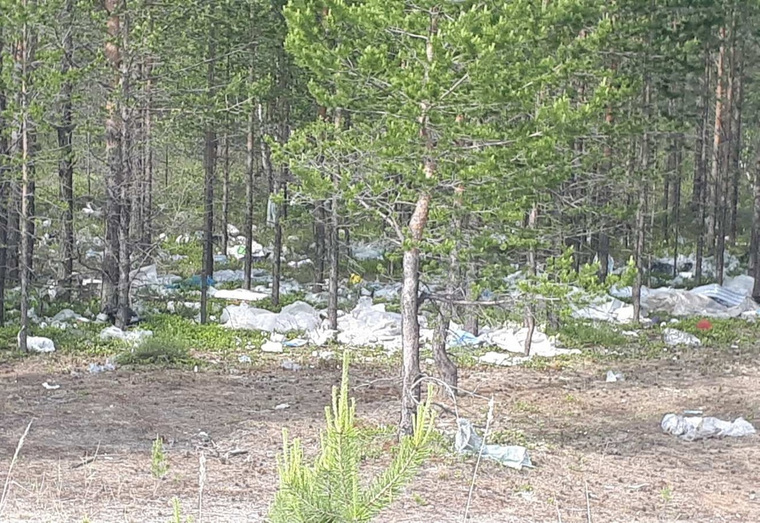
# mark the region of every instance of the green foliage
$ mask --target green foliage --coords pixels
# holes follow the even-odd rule
[[[251,349],[260,347],[265,338],[262,333],[253,331],[228,329],[216,324],[201,325],[191,320],[177,316],[165,314],[159,314],[149,318],[142,324],[143,328],[153,331],[155,337],[163,339],[170,339],[192,349],[207,352],[226,352],[243,348]]]
[[[181,510],[180,500],[176,497],[172,499],[172,507],[173,511],[172,518],[169,523],[191,523],[195,520],[190,516],[183,520]]]
[[[151,337],[142,342],[139,346],[131,350],[119,354],[117,358],[118,363],[125,365],[155,365],[168,366],[179,365],[183,366],[197,363],[190,355],[186,344],[181,340],[160,336],[162,337]]]
[[[153,443],[151,454],[151,472],[154,477],[158,479],[163,479],[168,472],[169,466],[167,462],[162,439],[159,435]]]
[[[272,523],[321,522],[364,522],[372,520],[413,477],[429,452],[429,444],[433,429],[433,413],[430,407],[431,389],[428,390],[427,401],[419,407],[416,419],[414,435],[402,437],[391,464],[365,488],[361,486],[359,468],[362,456],[362,435],[355,422],[355,404],[348,396],[348,366],[349,358],[347,350],[344,354],[342,379],[340,389],[334,387],[332,406],[326,408],[327,427],[320,437],[320,451],[311,467],[305,463],[300,439],[289,441],[284,430],[283,454],[278,458],[279,487],[269,513]]]
[[[592,322],[586,321],[572,320],[567,322],[563,322],[557,333],[564,347],[573,348],[606,348],[622,346],[630,343],[630,339],[621,333],[619,328],[608,322]]]

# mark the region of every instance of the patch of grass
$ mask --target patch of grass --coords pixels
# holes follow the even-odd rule
[[[189,319],[167,314],[154,315],[143,323],[142,327],[153,331],[156,338],[169,339],[177,341],[192,349],[207,352],[223,352],[259,348],[266,338],[265,334],[255,331],[227,329],[217,324],[200,325]]]
[[[671,487],[667,485],[661,489],[660,494],[664,502],[670,502],[672,499],[673,495]]]
[[[167,462],[162,439],[158,436],[152,445],[151,460],[151,472],[154,477],[158,479],[163,479],[168,472],[169,467]]]
[[[172,518],[169,523],[193,523],[194,519],[190,516],[183,520],[181,512],[181,506],[178,498],[174,497],[172,500],[173,511]]]
[[[673,327],[688,333],[696,335],[702,342],[702,346],[708,346],[712,348],[729,347],[734,344],[748,346],[752,346],[760,336],[760,323],[756,322],[750,322],[740,318],[719,319],[715,318],[709,318],[712,328],[708,330],[701,330],[697,328],[697,323],[701,318],[694,318],[682,319],[678,324],[674,324]]]
[[[520,429],[501,429],[491,433],[488,443],[504,445],[518,445],[526,447],[530,447],[530,445],[527,436]]]
[[[197,363],[189,354],[187,346],[180,340],[163,337],[152,337],[147,339],[137,347],[130,351],[121,353],[117,358],[118,363],[125,365],[160,365],[164,366],[181,365],[189,365]]]
[[[36,326],[32,328],[32,335],[48,337],[54,341],[57,352],[72,354],[88,354],[98,356],[112,354],[126,347],[122,341],[113,339],[105,340],[100,339],[100,333],[108,324],[91,322],[74,324],[65,329],[60,329],[52,327],[40,328]]]
[[[632,342],[624,335],[616,327],[609,323],[603,322],[594,323],[581,321],[572,321],[561,326],[557,334],[565,347],[570,348],[614,347],[627,345]]]

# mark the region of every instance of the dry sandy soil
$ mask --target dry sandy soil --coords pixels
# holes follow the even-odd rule
[[[177,370],[120,370],[98,375],[86,374],[83,362],[57,358],[33,358],[0,366],[0,485],[6,482],[6,473],[18,440],[29,422],[34,420],[9,483],[6,505],[0,514],[1,522],[92,522],[168,522],[172,514],[171,499],[180,498],[184,514],[199,520],[199,456],[206,456],[206,476],[202,499],[202,522],[263,521],[276,486],[276,455],[280,448],[282,426],[304,439],[307,450],[314,450],[332,385],[339,381],[339,370],[323,366],[287,372],[274,361],[255,368],[196,373]],[[484,461],[478,471],[468,518],[475,522],[626,522],[689,521],[693,522],[760,521],[760,452],[757,437],[687,443],[661,433],[658,423],[664,413],[696,408],[725,419],[743,416],[755,424],[760,416],[760,365],[755,354],[737,354],[700,348],[678,358],[627,362],[615,368],[627,374],[625,382],[605,383],[606,367],[581,360],[562,370],[476,367],[462,370],[462,387],[496,399],[494,431],[503,440],[527,445],[536,468],[518,472]],[[444,438],[418,478],[377,521],[430,523],[462,521],[476,460],[447,453]],[[366,425],[396,423],[398,393],[388,366],[353,365],[352,394],[357,398],[359,419]],[[165,439],[170,471],[164,480],[153,479],[150,469],[150,448],[157,434]],[[484,422],[487,402],[479,397],[459,398],[459,412],[481,427]],[[449,441],[454,432],[455,418],[444,409],[436,422]],[[383,463],[382,447],[366,464],[371,471]],[[45,390],[42,382],[59,383],[59,390]],[[288,409],[273,409],[286,402]]]

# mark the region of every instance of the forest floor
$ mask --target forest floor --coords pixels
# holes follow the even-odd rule
[[[8,485],[5,508],[0,508],[2,522],[168,522],[172,515],[172,499],[179,498],[183,515],[199,520],[199,457],[205,455],[205,482],[202,495],[202,522],[263,521],[277,485],[276,456],[282,446],[282,428],[303,439],[307,452],[314,452],[333,385],[341,379],[338,367],[303,354],[301,371],[282,370],[278,358],[268,358],[252,366],[234,365],[214,370],[129,368],[93,375],[87,373],[85,360],[60,353],[0,363],[0,485],[5,483],[11,457],[28,422],[33,421]],[[713,349],[705,347],[642,357],[607,360],[582,356],[547,364],[505,368],[468,365],[461,369],[461,386],[479,395],[458,398],[458,412],[484,430],[488,396],[496,398],[492,441],[528,446],[535,469],[515,471],[491,462],[480,463],[471,502],[470,522],[623,522],[688,521],[693,522],[760,521],[760,450],[757,437],[687,442],[662,433],[659,424],[664,413],[695,409],[726,419],[742,416],[756,424],[760,416],[760,362],[757,349]],[[418,477],[377,521],[400,522],[462,522],[476,460],[451,452],[456,419],[445,409],[436,418],[442,436],[435,441],[435,452]],[[359,419],[367,436],[367,471],[376,471],[386,462],[398,411],[397,362],[376,360],[352,364],[351,379]],[[151,475],[151,447],[158,434],[164,439],[169,470],[162,481]],[[625,373],[625,382],[605,383],[605,375],[610,368]],[[61,385],[57,390],[44,389],[43,382]]]

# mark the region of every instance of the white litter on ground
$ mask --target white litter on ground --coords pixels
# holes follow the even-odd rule
[[[493,460],[498,462],[505,466],[519,470],[525,467],[533,468],[527,449],[522,446],[505,446],[493,444],[484,445],[483,440],[477,433],[471,423],[465,419],[460,418],[457,420],[458,428],[455,438],[455,449],[458,453],[462,454],[466,453],[479,454],[485,458]]]
[[[144,330],[124,331],[115,326],[109,326],[102,330],[99,335],[101,340],[117,339],[129,344],[136,346],[141,344],[145,340],[153,335],[153,332],[148,330]]]
[[[271,296],[268,294],[252,291],[240,288],[239,289],[227,290],[217,290],[213,297],[219,299],[231,300],[248,301],[254,302],[257,301],[261,301]]]
[[[667,328],[663,330],[663,339],[664,343],[670,346],[676,346],[680,345],[689,346],[700,346],[701,342],[699,338],[691,334],[671,328]]]
[[[710,438],[731,437],[740,437],[757,434],[753,425],[741,417],[731,422],[726,421],[713,417],[689,416],[677,415],[671,413],[664,416],[661,422],[662,431],[688,441],[692,441]]]
[[[41,353],[50,353],[55,351],[55,347],[54,343],[51,339],[46,337],[32,336],[27,336],[27,348],[29,351]]]

